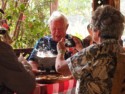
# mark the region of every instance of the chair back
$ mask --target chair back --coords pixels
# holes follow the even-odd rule
[[[125,53],[120,53],[118,56],[117,61],[117,65],[116,70],[114,76],[112,90],[111,94],[125,94]]]

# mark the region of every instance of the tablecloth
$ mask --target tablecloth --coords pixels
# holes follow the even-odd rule
[[[76,80],[74,79],[70,79],[62,81],[61,81],[51,84],[37,84],[35,89],[33,93],[31,94],[75,94]]]

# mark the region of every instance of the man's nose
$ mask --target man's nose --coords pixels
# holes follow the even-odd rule
[[[59,29],[56,29],[55,32],[56,34],[59,33]]]

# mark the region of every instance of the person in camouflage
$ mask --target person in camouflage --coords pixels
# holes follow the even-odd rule
[[[35,72],[39,72],[40,69],[41,71],[41,67],[43,67],[45,65],[46,61],[45,63],[40,60],[39,59],[42,59],[40,58],[38,59],[37,52],[38,54],[39,50],[41,50],[50,51],[52,55],[55,55],[56,57],[57,53],[57,49],[56,47],[59,40],[60,42],[61,38],[63,38],[67,39],[71,37],[75,37],[76,36],[71,36],[71,35],[66,33],[67,29],[68,29],[68,25],[69,25],[67,17],[62,13],[59,11],[54,11],[51,15],[48,21],[48,24],[51,34],[46,36],[41,37],[36,43],[33,49],[33,50],[30,55],[28,59],[29,64],[32,66],[32,70]],[[65,59],[66,59],[76,52],[77,52],[74,46],[70,47],[67,47],[67,51],[65,53]],[[52,64],[52,68],[54,63],[54,68],[55,66],[55,59],[54,61],[53,59],[54,62],[50,63],[52,62],[49,63]],[[41,66],[42,64],[43,66]],[[55,68],[53,69],[55,70]]]
[[[64,55],[65,54],[61,53],[65,51],[64,39],[60,39],[62,40],[57,44],[58,54],[56,60],[56,64],[55,66],[57,71],[63,74],[67,75],[72,74],[77,81],[76,92],[75,94],[111,94],[112,83],[113,77],[114,79],[114,74],[117,64],[117,55],[122,52],[124,52],[123,48],[119,43],[119,38],[120,40],[124,29],[124,16],[116,9],[109,5],[103,5],[105,6],[101,6],[96,9],[92,16],[92,20],[91,24],[92,28],[92,38],[95,43],[96,41],[96,43],[89,46],[83,49],[83,48],[78,40],[74,38],[75,44],[76,42],[76,47],[79,52],[74,55],[66,60],[64,60]]]

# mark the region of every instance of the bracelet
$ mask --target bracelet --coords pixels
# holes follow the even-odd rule
[[[26,70],[32,70],[32,69],[31,65],[27,62],[23,62],[25,63],[22,63]]]
[[[65,54],[65,50],[58,50],[58,54]]]

